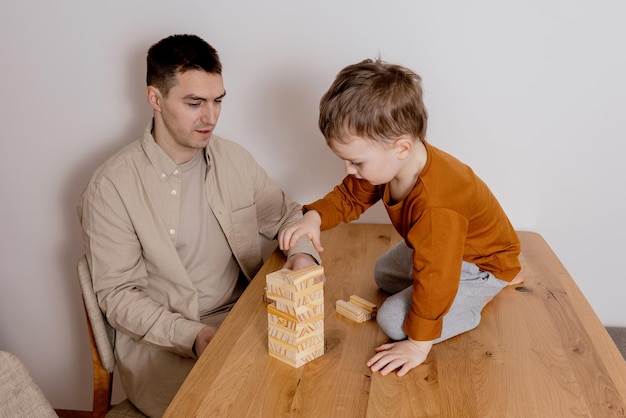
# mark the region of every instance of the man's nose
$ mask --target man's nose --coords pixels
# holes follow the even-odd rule
[[[208,104],[210,105],[206,106],[202,116],[202,123],[212,125],[216,124],[218,118],[219,112],[219,111],[216,107],[211,104]]]

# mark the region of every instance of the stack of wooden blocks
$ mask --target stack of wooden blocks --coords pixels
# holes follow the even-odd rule
[[[266,296],[270,303],[267,305],[268,319],[268,343],[269,355],[290,365],[297,368],[324,354],[324,303],[323,282],[320,277],[324,274],[323,267],[316,265],[295,271],[284,269],[266,275]]]

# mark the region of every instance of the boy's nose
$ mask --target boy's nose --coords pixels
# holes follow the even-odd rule
[[[344,165],[346,174],[350,175],[354,175],[356,174],[356,170],[355,169],[350,162],[346,161],[344,161]]]

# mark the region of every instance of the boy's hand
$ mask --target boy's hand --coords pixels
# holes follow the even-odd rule
[[[284,251],[288,250],[294,246],[299,238],[305,236],[309,238],[318,252],[323,252],[323,248],[320,241],[320,235],[321,217],[317,211],[312,210],[305,213],[302,219],[289,227],[279,232],[278,239],[280,249]]]
[[[400,378],[411,370],[424,362],[432,347],[434,341],[416,341],[408,339],[406,340],[385,344],[376,348],[377,354],[368,361],[367,365],[373,372],[380,371],[381,375],[385,376],[394,370],[400,368],[397,374]]]

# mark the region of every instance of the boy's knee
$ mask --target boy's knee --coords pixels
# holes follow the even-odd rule
[[[381,256],[376,262],[374,268],[374,279],[377,286],[384,291],[390,293],[394,294],[402,290],[411,284],[411,279],[408,274],[403,274],[396,269],[394,265],[391,264]]]
[[[402,327],[406,316],[406,311],[397,305],[391,304],[385,302],[378,310],[376,316],[377,322],[384,333],[393,340],[402,340],[408,338]]]
[[[384,276],[385,274],[385,262],[381,259],[384,257],[380,256],[376,261],[374,267],[374,276],[376,283],[379,283],[380,278]]]
[[[459,312],[452,315],[446,315],[443,320],[443,327],[441,337],[435,340],[435,344],[472,330],[480,324],[481,318],[480,310],[469,310],[464,312]]]
[[[391,292],[390,285],[389,287],[390,279],[388,273],[384,267],[384,264],[380,262],[380,258],[376,263],[374,269],[374,279],[377,286],[381,289],[387,292]]]
[[[387,276],[386,276],[378,269],[378,265],[377,265],[374,270],[374,279],[377,286],[381,289],[387,291],[386,286],[387,288],[386,284],[388,283]]]
[[[405,243],[400,243],[381,255],[376,261],[374,268],[374,279],[379,288],[389,293],[396,293],[401,291],[412,284],[412,277],[411,273],[412,267],[412,250],[407,247]]]

